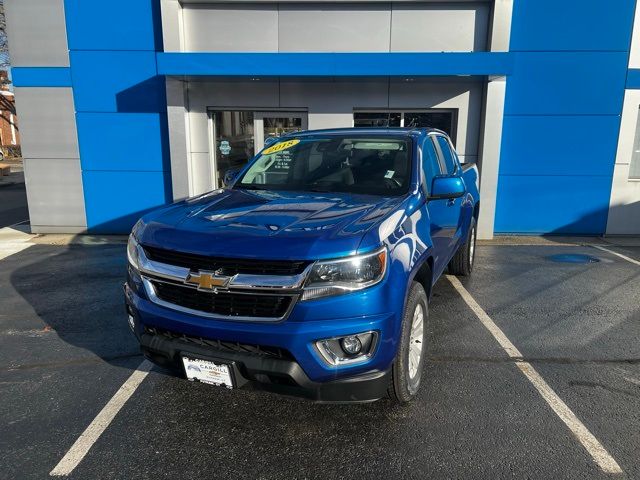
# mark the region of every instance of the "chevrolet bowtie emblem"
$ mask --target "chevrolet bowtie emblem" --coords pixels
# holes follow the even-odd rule
[[[216,293],[218,289],[227,289],[232,277],[219,274],[221,273],[219,270],[214,272],[206,271],[190,272],[184,283],[197,286],[197,289],[203,291],[212,291]]]

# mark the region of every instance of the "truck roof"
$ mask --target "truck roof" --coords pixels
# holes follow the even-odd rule
[[[287,133],[284,137],[296,136],[296,137],[316,135],[316,134],[331,135],[336,134],[355,133],[369,135],[385,135],[406,136],[425,135],[432,132],[442,133],[446,135],[446,133],[439,129],[423,127],[422,128],[404,127],[347,127],[343,128],[338,128],[311,130]]]

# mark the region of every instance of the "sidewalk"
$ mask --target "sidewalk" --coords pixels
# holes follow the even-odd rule
[[[0,163],[9,164],[11,167],[11,173],[7,175],[0,176],[0,188],[13,185],[22,184],[25,182],[24,177],[24,172],[23,165],[22,161],[5,160],[0,162]]]

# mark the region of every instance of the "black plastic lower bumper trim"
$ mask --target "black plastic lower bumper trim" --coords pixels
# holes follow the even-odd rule
[[[297,362],[290,360],[267,358],[245,353],[223,352],[214,349],[160,336],[143,333],[140,337],[140,343],[143,354],[154,363],[184,375],[181,359],[182,355],[192,355],[205,359],[217,360],[231,365],[237,388],[245,388],[269,391],[275,393],[305,398],[319,402],[369,402],[385,397],[390,378],[390,371],[375,371],[348,378],[324,382],[311,381]]]

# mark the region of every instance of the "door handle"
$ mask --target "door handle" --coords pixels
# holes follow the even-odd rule
[[[452,198],[448,200],[446,205],[448,206],[452,206],[456,204],[455,203],[456,200]]]

